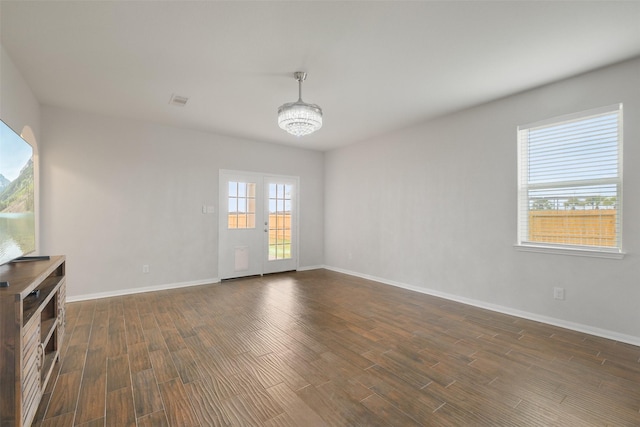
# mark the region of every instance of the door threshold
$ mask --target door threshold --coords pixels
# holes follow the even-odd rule
[[[221,279],[220,282],[225,282],[239,280],[252,278],[256,278],[264,276],[270,276],[287,273],[293,273],[298,271],[294,269],[293,270],[289,270],[276,272],[259,274],[228,278]]]

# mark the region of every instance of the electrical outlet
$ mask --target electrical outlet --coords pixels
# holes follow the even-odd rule
[[[564,300],[565,298],[565,289],[561,287],[554,287],[553,293],[554,299],[559,300]]]
[[[146,274],[147,273],[149,273],[149,265],[143,265],[142,268],[142,272]]]

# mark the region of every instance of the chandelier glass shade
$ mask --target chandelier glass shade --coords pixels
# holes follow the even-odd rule
[[[316,131],[322,127],[322,109],[318,106],[314,104],[308,104],[302,101],[301,94],[301,87],[302,83],[306,78],[306,73],[302,72],[295,72],[294,76],[298,82],[299,86],[299,98],[297,102],[286,103],[279,107],[278,112],[278,123],[279,127],[291,134],[297,136],[302,136],[310,134]]]

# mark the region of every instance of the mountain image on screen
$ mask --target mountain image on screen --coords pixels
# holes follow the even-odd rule
[[[34,173],[33,162],[31,157],[20,171],[19,175],[12,181],[8,180],[5,176],[0,174],[0,264],[35,250],[34,217]]]
[[[30,158],[27,163],[22,169],[19,175],[15,180],[11,182],[2,175],[0,175],[0,213],[21,213],[34,211],[33,189],[34,183],[33,162]]]
[[[6,188],[10,183],[11,182],[7,179],[1,174],[0,175],[0,193],[2,193],[5,187]]]

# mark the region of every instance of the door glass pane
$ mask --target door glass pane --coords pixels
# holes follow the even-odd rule
[[[237,198],[232,198],[230,197],[228,201],[228,212],[231,213],[236,213],[238,208],[237,202]]]
[[[269,228],[269,260],[291,259],[291,210],[292,202],[291,198],[292,190],[292,185],[276,184],[271,183],[269,186],[269,218],[268,222]]]
[[[256,206],[255,195],[256,184],[243,182],[229,181],[228,212],[228,229],[238,229],[255,228],[255,210]]]
[[[291,258],[291,244],[289,243],[283,245],[284,253],[284,257],[287,258]]]

